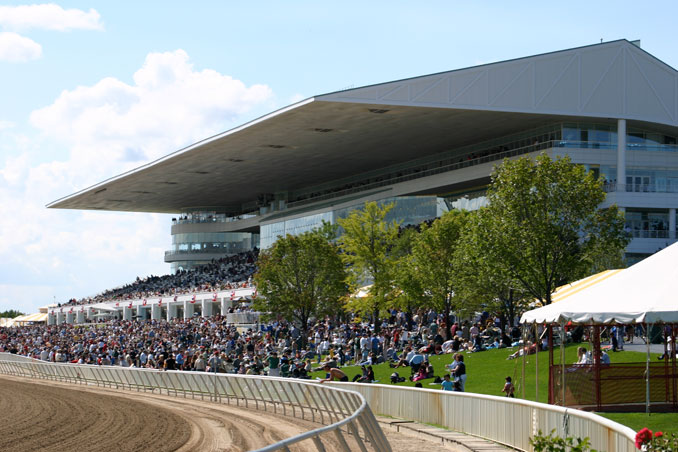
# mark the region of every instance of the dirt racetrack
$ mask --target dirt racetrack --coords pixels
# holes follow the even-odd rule
[[[278,441],[318,427],[318,424],[272,413],[223,404],[216,404],[205,401],[142,393],[0,376],[0,450],[10,452],[51,451],[113,451],[117,452],[140,451],[244,451],[260,448]],[[416,452],[436,446],[440,447],[440,443],[388,432],[388,438],[394,450],[400,452]],[[322,439],[328,451],[340,450],[334,436],[325,434]],[[294,451],[303,452],[317,450],[310,440],[290,448]],[[348,440],[352,450],[359,450],[357,445]]]

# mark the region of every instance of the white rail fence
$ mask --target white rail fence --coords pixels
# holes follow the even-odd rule
[[[332,383],[332,385],[361,393],[375,413],[418,422],[440,425],[449,429],[488,439],[524,451],[532,450],[529,439],[541,430],[544,435],[555,429],[558,436],[588,437],[596,450],[610,452],[632,452],[637,450],[634,444],[635,433],[632,429],[597,415],[582,411],[517,399],[468,393],[462,393],[376,384]]]
[[[262,410],[319,423],[325,426],[284,440],[258,450],[267,452],[280,450],[289,451],[289,445],[308,440],[313,441],[318,451],[325,452],[322,434],[330,434],[343,450],[350,452],[356,449],[350,445],[354,444],[362,451],[391,452],[391,447],[362,395],[354,391],[300,380],[254,376],[195,372],[162,371],[147,369],[50,363],[6,353],[0,353],[0,373],[25,377],[129,390],[158,392],[170,395],[206,399]]]

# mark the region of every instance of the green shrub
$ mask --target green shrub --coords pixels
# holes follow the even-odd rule
[[[534,437],[529,440],[535,452],[598,452],[590,447],[589,437],[583,439],[570,437],[564,438],[555,435],[555,429],[548,435],[542,435],[541,429]]]

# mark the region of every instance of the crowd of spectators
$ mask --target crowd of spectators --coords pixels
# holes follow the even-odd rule
[[[444,338],[446,328],[442,316],[430,310],[422,310],[412,315],[395,310],[383,322],[378,334],[370,324],[334,322],[328,318],[313,323],[306,336],[295,326],[282,321],[271,322],[243,332],[220,316],[177,319],[170,321],[115,320],[104,324],[76,325],[34,325],[15,328],[0,328],[0,352],[9,352],[51,362],[138,367],[168,370],[184,370],[249,374],[263,374],[286,377],[308,378],[311,371],[327,368],[336,369],[348,365],[360,365],[364,369],[359,381],[370,381],[375,378],[371,366],[386,362],[393,368],[409,368],[409,380],[415,381],[435,377],[436,371],[427,359],[432,354],[454,353],[456,362],[463,364],[437,373],[441,376],[449,371],[464,386],[466,369],[463,363],[463,352],[478,352],[497,342],[510,345],[512,330],[502,332],[497,319],[488,317],[477,323],[452,323],[452,338]]]
[[[251,283],[252,276],[256,270],[257,249],[214,260],[210,263],[190,270],[179,270],[174,274],[141,278],[137,277],[134,282],[118,288],[108,290],[95,296],[78,299],[74,298],[58,306],[80,305],[114,301],[118,301],[138,299],[149,297],[177,295],[196,292],[202,292],[218,290],[227,290],[248,287]]]

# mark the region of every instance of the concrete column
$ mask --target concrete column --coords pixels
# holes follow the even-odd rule
[[[52,312],[51,311],[48,315],[47,320],[47,325],[55,325],[56,323],[56,313]]]
[[[130,306],[125,306],[123,309],[123,320],[130,321],[133,319],[133,308],[128,307]]]
[[[137,306],[137,317],[142,320],[148,320],[149,312],[151,308],[151,307],[147,305],[145,306],[141,305]]]
[[[69,311],[66,315],[66,323],[69,324],[73,324],[75,319],[75,314],[70,312]]]
[[[221,315],[225,317],[228,312],[230,300],[228,297],[224,297],[221,301]]]
[[[208,317],[214,315],[213,313],[214,309],[214,302],[210,299],[205,299],[207,300],[202,300],[202,316],[204,317]]]
[[[81,324],[85,323],[85,312],[81,310],[78,310],[76,314],[76,323]]]
[[[56,324],[59,325],[63,324],[64,323],[66,319],[66,315],[64,313],[58,312],[57,315],[56,320]]]
[[[178,305],[175,303],[168,303],[167,308],[167,320],[168,322],[177,317],[177,311]]]
[[[668,237],[671,239],[675,239],[676,237],[676,208],[670,208],[669,211],[669,233]]]
[[[151,319],[157,321],[161,320],[161,311],[162,313],[161,307],[154,303],[151,307]]]
[[[194,308],[195,304],[192,303],[188,300],[187,300],[183,302],[183,307],[184,313],[183,317],[184,319],[188,319],[192,317],[194,312]]]
[[[94,317],[95,313],[95,310],[89,307],[85,309],[86,319],[89,320],[95,320],[96,318]]]
[[[626,192],[626,119],[618,119],[617,136],[618,145],[617,146],[617,187],[616,191],[621,192]]]

